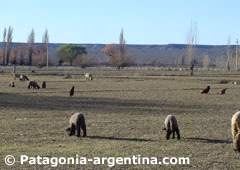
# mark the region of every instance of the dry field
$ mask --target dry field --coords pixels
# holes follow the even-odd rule
[[[12,68],[0,68],[5,72],[0,74],[0,131],[1,135],[0,142],[0,169],[109,169],[108,165],[94,165],[90,163],[84,166],[76,165],[60,165],[56,168],[49,166],[37,166],[26,164],[20,165],[19,159],[20,155],[58,157],[84,156],[88,158],[99,157],[131,157],[136,154],[142,157],[156,157],[160,160],[164,157],[190,157],[190,165],[115,165],[113,169],[224,169],[233,170],[240,169],[240,153],[233,152],[231,132],[231,116],[240,109],[240,84],[234,86],[233,81],[240,82],[240,76],[238,72],[197,71],[194,77],[188,76],[188,72],[162,70],[147,68],[138,68],[126,69],[118,71],[110,68],[91,68],[87,69],[63,68],[35,69],[35,74],[28,68],[17,68],[18,72],[28,75],[31,80],[36,80],[40,85],[42,81],[47,81],[47,88],[37,90],[27,89],[27,83],[15,79],[16,88],[8,87],[9,81],[13,80],[11,74]],[[75,112],[84,111],[87,128],[87,138],[69,137],[65,131],[68,126],[69,117]],[[165,133],[162,129],[164,120],[169,113],[175,115],[178,121],[182,140],[165,140]],[[10,154],[16,156],[16,163],[11,166],[5,165],[4,160],[5,156]],[[83,76],[85,72],[93,73],[94,81],[85,81]],[[211,86],[210,94],[200,95],[200,90],[208,85]],[[74,84],[76,93],[72,98],[68,98],[68,91]],[[221,88],[228,88],[225,95],[218,95]],[[72,75],[72,79],[64,79],[64,72]],[[221,80],[226,80],[226,84],[222,84]]]

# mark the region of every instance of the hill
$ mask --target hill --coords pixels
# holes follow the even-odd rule
[[[142,64],[159,65],[171,65],[175,64],[176,58],[180,56],[184,56],[186,49],[186,45],[182,44],[178,44],[156,45],[132,45],[128,44],[127,47],[128,52],[131,59],[134,63],[142,65]],[[201,64],[204,55],[207,54],[209,55],[210,61],[211,64],[215,64],[218,60],[226,60],[226,45],[197,45],[197,55],[196,59],[199,64]],[[100,64],[106,63],[106,58],[101,51],[102,48],[104,48],[105,44],[76,44],[87,48],[88,53],[94,61]],[[57,57],[57,48],[65,44],[62,43],[50,43],[51,56]],[[23,43],[13,43],[12,46],[14,47],[18,44],[25,44]],[[232,45],[230,49],[235,50],[236,46]],[[35,46],[41,45],[41,43],[35,43]],[[1,42],[0,47],[2,49],[2,44]]]

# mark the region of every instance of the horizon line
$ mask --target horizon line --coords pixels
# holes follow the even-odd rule
[[[115,44],[119,44],[117,43],[62,43],[56,42],[58,43],[53,42],[49,42],[49,44],[72,44],[81,45],[79,44],[86,45],[102,45]],[[147,46],[153,46],[153,45],[157,46],[172,45],[186,45],[188,44],[178,43],[170,43],[166,44],[124,44],[127,45],[132,45]],[[214,45],[210,44],[196,44],[196,46],[227,46],[229,44],[220,44],[222,45],[218,44],[216,45],[216,44]],[[11,43],[27,44],[27,42],[13,42]],[[41,44],[44,42],[34,42],[34,44]],[[230,44],[230,46],[236,46],[236,44],[234,45]],[[0,42],[1,44],[4,42]]]

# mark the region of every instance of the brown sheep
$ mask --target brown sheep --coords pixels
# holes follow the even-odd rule
[[[93,80],[93,78],[92,74],[88,73],[86,73],[85,76],[85,80]]]
[[[26,80],[29,81],[29,78],[25,75],[22,74],[22,76],[21,74],[19,80],[24,81]]]
[[[174,140],[175,136],[175,132],[176,132],[178,140],[180,139],[180,133],[178,128],[178,124],[176,119],[175,116],[171,115],[168,115],[165,120],[164,125],[163,131],[164,130],[168,131],[167,132],[166,134],[166,138],[168,141],[172,132],[173,135],[172,137]]]
[[[15,85],[14,81],[10,81],[9,87],[15,87]]]
[[[40,87],[37,83],[36,81],[29,81],[28,84],[28,89],[32,88],[35,89],[37,88],[38,90]]]
[[[19,78],[20,78],[20,74],[16,73],[13,73],[13,75],[14,79]]]
[[[84,115],[81,113],[77,113],[73,114],[70,118],[69,123],[70,123],[70,127],[65,130],[69,132],[69,136],[75,135],[75,131],[77,130],[77,137],[80,137],[80,127],[83,131],[83,137],[86,137],[86,127]]]
[[[231,122],[232,129],[233,145],[234,150],[240,152],[240,111],[238,112],[236,112],[233,116]]]

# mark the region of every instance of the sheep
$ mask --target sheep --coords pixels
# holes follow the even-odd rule
[[[15,85],[14,81],[10,81],[9,87],[15,87]]]
[[[13,73],[14,81],[16,78],[20,78],[20,74],[16,73]]]
[[[42,88],[46,88],[46,82],[44,80],[42,83]]]
[[[86,127],[84,115],[81,113],[77,113],[73,114],[70,118],[69,123],[70,123],[70,127],[65,130],[68,132],[69,132],[69,136],[75,135],[75,131],[77,130],[77,137],[80,137],[80,127],[83,131],[83,137],[86,137]]]
[[[36,81],[29,81],[28,84],[28,88],[29,90],[32,86],[33,89],[37,89],[35,88],[39,89],[40,87],[37,83]]]
[[[231,123],[232,130],[233,146],[234,150],[240,152],[240,111],[239,111],[235,113],[232,118]]]
[[[69,92],[69,97],[72,97],[74,94],[74,88],[76,87],[72,86],[71,90]]]
[[[23,81],[27,80],[28,82],[29,78],[27,76],[22,74],[22,76],[21,74],[19,80]]]
[[[207,88],[203,89],[200,94],[206,93],[207,94],[209,92],[210,88],[210,86],[207,86]]]
[[[85,76],[85,80],[93,80],[93,78],[92,74],[88,73],[86,73]]]
[[[178,140],[180,139],[180,133],[178,128],[178,124],[176,119],[175,116],[171,115],[168,115],[165,120],[164,125],[163,131],[164,130],[166,130],[167,134],[166,132],[166,138],[168,141],[172,132],[173,135],[172,137],[174,140],[175,136],[175,132],[176,132]]]

